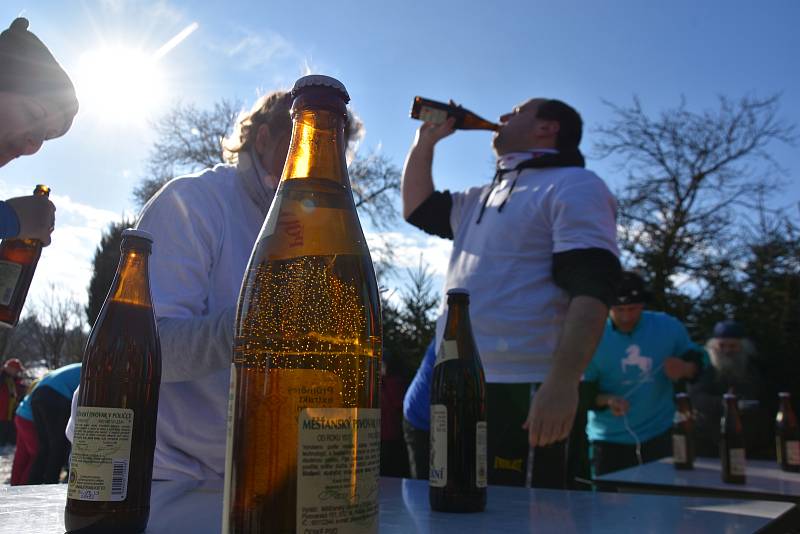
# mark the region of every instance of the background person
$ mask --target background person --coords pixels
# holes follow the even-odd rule
[[[70,416],[71,400],[80,383],[81,363],[74,363],[55,369],[40,379],[38,384],[31,394],[30,404],[38,441],[38,447],[35,459],[29,473],[27,484],[51,484],[59,482],[62,468],[66,467],[70,446],[65,433]]]
[[[439,125],[425,123],[420,127],[407,157],[402,180],[403,213],[407,221],[429,233],[454,240],[444,290],[459,286],[469,290],[471,320],[487,380],[487,416],[491,426],[488,436],[489,484],[565,487],[568,479],[566,438],[570,435],[578,403],[578,385],[582,373],[597,344],[620,271],[616,241],[615,200],[600,177],[584,169],[584,160],[578,148],[582,135],[582,118],[573,108],[558,100],[538,98],[524,102],[500,118],[500,128],[492,140],[498,169],[492,183],[460,192],[436,191],[432,175],[433,149],[439,141],[453,133],[454,119]],[[430,377],[434,356],[430,350],[406,395],[405,403],[419,413],[429,410]],[[443,301],[434,348],[441,343],[445,318]]]
[[[637,273],[625,271],[614,303],[611,307],[602,338],[584,376],[584,380],[595,385],[598,394],[588,415],[587,432],[590,439],[593,474],[597,476],[672,455],[671,429],[675,412],[674,395],[674,383],[695,378],[703,364],[703,353],[700,347],[692,342],[684,325],[677,319],[665,313],[643,310],[648,296],[644,281]]]
[[[24,485],[28,483],[30,471],[38,452],[38,436],[33,420],[33,414],[30,402],[32,393],[38,384],[38,379],[28,387],[27,393],[23,398],[16,410],[14,421],[16,432],[16,445],[12,464],[11,485]]]
[[[15,443],[14,415],[18,405],[22,399],[26,389],[24,384],[22,375],[24,368],[20,360],[15,358],[10,358],[4,362],[3,366],[0,370],[0,447]]]

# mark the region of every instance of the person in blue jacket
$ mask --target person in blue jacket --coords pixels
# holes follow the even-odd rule
[[[65,432],[70,415],[70,410],[73,394],[80,384],[81,363],[74,363],[55,369],[41,379],[37,387],[31,394],[30,404],[38,439],[38,451],[28,476],[28,484],[45,484],[58,483],[62,468],[66,465],[70,447]]]
[[[635,272],[625,271],[614,303],[611,307],[603,336],[584,375],[584,380],[595,385],[597,394],[588,415],[587,433],[591,444],[593,475],[600,475],[671,455],[671,428],[675,412],[674,385],[697,377],[705,359],[703,349],[692,342],[684,325],[677,319],[665,313],[643,310],[649,295],[643,279]]]
[[[28,28],[29,22],[24,18],[16,18],[0,36],[0,167],[21,156],[35,154],[45,141],[64,135],[70,127],[78,109],[78,103],[72,82],[48,49]],[[0,201],[0,238],[35,238],[48,245],[53,227],[55,207],[46,197],[31,195]]]

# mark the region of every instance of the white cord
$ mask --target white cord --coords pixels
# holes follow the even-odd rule
[[[623,420],[626,431],[632,436],[635,442],[635,452],[639,465],[643,464],[641,448],[641,442],[636,433],[630,427],[626,412],[623,416]],[[652,376],[659,371],[664,365],[663,361],[656,369],[643,375],[622,397],[622,398],[626,399],[639,388]]]

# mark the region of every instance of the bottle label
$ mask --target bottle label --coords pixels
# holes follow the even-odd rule
[[[68,489],[68,498],[85,501],[122,501],[126,498],[132,434],[134,418],[134,411],[130,409],[78,406],[77,411],[71,456]]]
[[[8,306],[11,301],[22,270],[22,266],[16,263],[7,261],[0,261],[0,305],[4,306]]]
[[[222,515],[223,513],[222,528],[222,533],[227,534],[229,527],[229,512],[231,499],[232,471],[232,465],[233,449],[232,451],[234,428],[235,398],[237,379],[235,364],[231,363],[231,371],[227,415],[227,432],[226,439],[225,470]]]
[[[296,524],[298,532],[334,532],[340,534],[378,533],[378,487],[380,467],[380,409],[366,408],[302,408],[298,418],[297,495]]]
[[[476,487],[481,488],[487,487],[487,454],[486,450],[487,442],[487,424],[485,421],[481,421],[476,424]]]
[[[443,339],[437,352],[434,367],[449,360],[458,359],[459,355],[458,348],[456,340],[451,340]]]
[[[419,120],[436,124],[441,124],[447,121],[448,112],[444,110],[426,106],[421,106],[419,114]]]
[[[446,405],[436,404],[431,406],[430,429],[430,455],[429,478],[429,485],[433,487],[444,487],[447,483],[447,454],[448,450],[447,437],[447,430],[448,426],[447,415],[447,409]]]
[[[745,476],[745,450],[742,448],[731,448],[729,451],[729,456],[730,474],[736,476]]]
[[[688,458],[687,451],[686,436],[682,435],[677,435],[673,434],[672,437],[673,455],[674,463],[678,463],[682,464],[687,462]]]
[[[789,465],[800,465],[800,441],[796,441],[786,441],[786,463]]]

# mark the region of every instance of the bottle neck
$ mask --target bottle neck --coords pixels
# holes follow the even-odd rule
[[[281,181],[310,178],[330,180],[350,188],[346,165],[344,131],[345,115],[325,109],[306,108],[293,111],[293,130],[288,154]]]
[[[466,332],[471,331],[471,325],[468,310],[468,305],[466,299],[453,299],[452,297],[448,299],[448,313],[445,327],[444,336],[447,339],[456,339],[458,335],[459,330]]]
[[[126,304],[152,307],[148,274],[149,251],[136,248],[123,249],[115,278],[111,288],[109,300]]]

